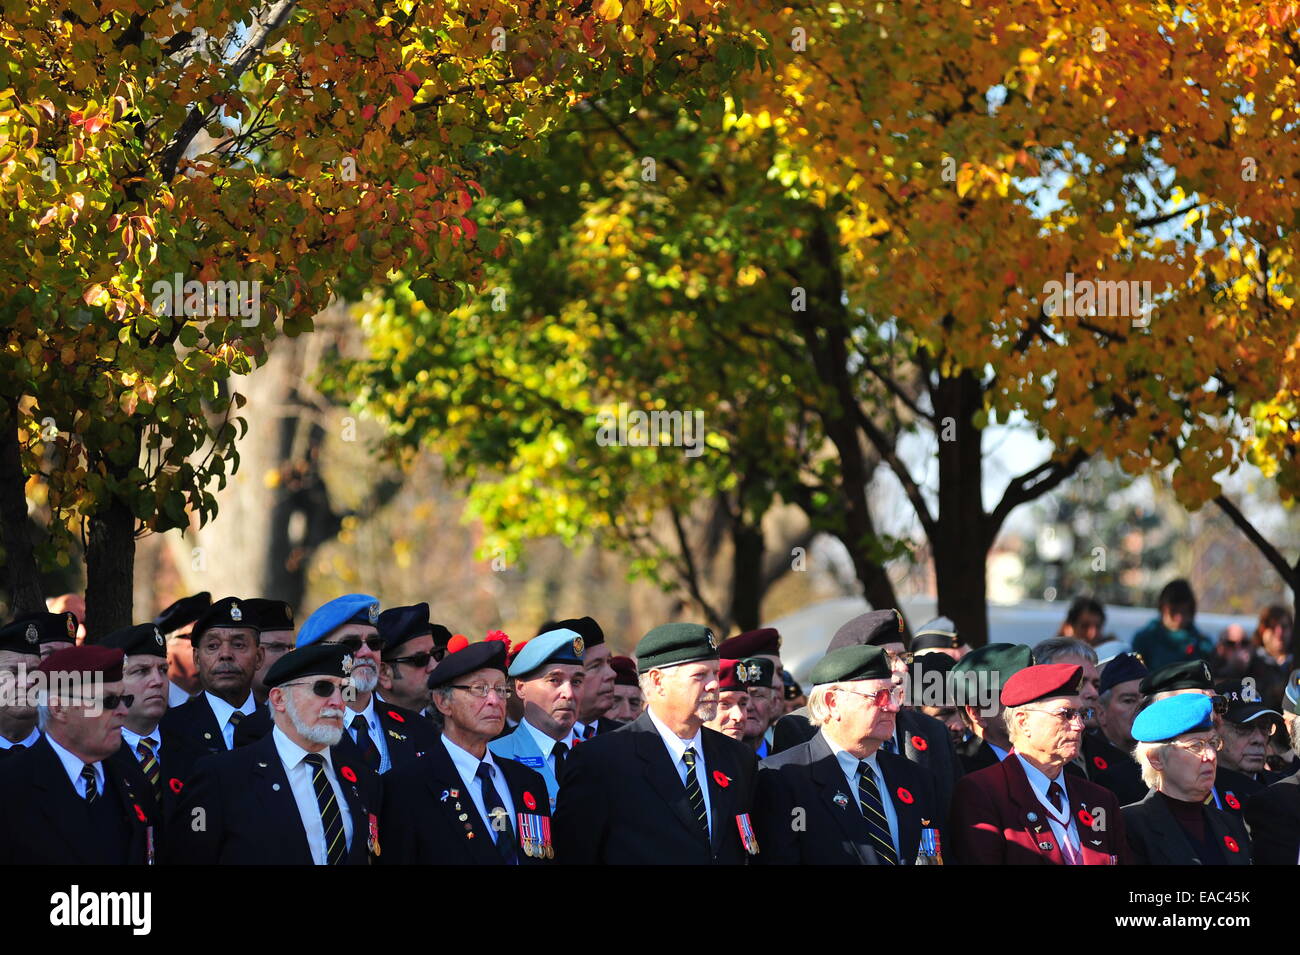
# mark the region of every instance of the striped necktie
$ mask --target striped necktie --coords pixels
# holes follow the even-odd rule
[[[161,799],[160,774],[160,766],[154,750],[152,740],[147,737],[141,737],[138,742],[137,749],[141,769],[151,786],[156,800]]]
[[[860,761],[858,794],[860,807],[872,841],[872,847],[883,863],[889,865],[897,865],[898,861],[880,794],[870,765],[865,761]]]
[[[310,753],[304,759],[313,769],[312,782],[321,815],[326,847],[326,865],[341,865],[347,856],[347,848],[340,808],[335,797],[334,791],[326,772],[324,757],[318,753]]]
[[[706,806],[696,771],[696,753],[693,747],[688,747],[682,757],[687,769],[685,787],[691,807],[704,834],[708,838],[710,833],[708,823]]]
[[[83,782],[84,796],[85,800],[88,805],[93,804],[99,796],[96,773],[92,764],[85,764],[79,775]]]

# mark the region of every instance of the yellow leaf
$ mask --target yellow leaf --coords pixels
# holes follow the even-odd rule
[[[596,14],[603,19],[608,20],[614,20],[618,19],[622,12],[623,6],[621,0],[600,0],[595,9]]]

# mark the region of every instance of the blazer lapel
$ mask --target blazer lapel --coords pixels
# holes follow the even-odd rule
[[[46,830],[58,833],[70,849],[66,860],[85,864],[99,861],[86,857],[86,847],[97,845],[84,799],[67,776],[62,764],[44,736],[33,747],[40,761],[33,776],[32,785],[45,794],[39,801],[49,824]]]
[[[250,784],[255,797],[262,806],[262,819],[274,822],[273,827],[287,856],[281,861],[286,864],[313,865],[313,859],[305,828],[283,764],[276,749],[273,736],[267,736],[250,746],[257,748],[257,757],[252,768]]]
[[[451,831],[463,838],[466,849],[474,864],[485,865],[500,864],[501,860],[489,831],[481,818],[472,798],[444,745],[439,741],[437,746],[424,757],[428,774],[426,778],[435,800],[446,814]]]
[[[547,785],[549,802],[553,813],[555,806],[555,795],[559,788],[556,774],[551,768],[547,759],[542,753],[530,731],[521,722],[520,726],[511,734],[510,740],[515,759],[542,775]],[[525,811],[516,805],[517,811]]]
[[[703,842],[705,836],[690,805],[686,790],[657,729],[646,712],[626,728],[635,734],[637,752],[644,763],[644,773],[651,786],[687,830]]]
[[[130,845],[128,859],[145,859],[148,864],[153,864],[155,831],[153,815],[147,811],[146,806],[156,806],[151,793],[148,789],[137,791],[123,771],[111,759],[101,762],[105,772],[105,786],[114,785],[127,818],[130,829]],[[127,758],[132,758],[128,751]]]
[[[819,788],[826,803],[827,810],[836,821],[848,842],[852,844],[863,865],[879,865],[879,859],[869,842],[870,837],[858,803],[857,794],[852,791],[837,759],[822,735],[819,731],[810,742],[810,774]]]
[[[364,864],[369,862],[370,848],[369,812],[363,801],[357,782],[347,778],[342,770],[347,769],[355,777],[356,771],[352,769],[346,755],[336,747],[331,750],[331,760],[350,815],[353,830],[351,846],[346,860],[351,864]]]
[[[1156,790],[1151,790],[1141,803],[1149,808],[1147,820],[1152,832],[1153,842],[1160,846],[1165,858],[1164,864],[1187,865],[1199,864],[1200,862],[1186,837]]]
[[[1016,811],[1018,821],[1028,835],[1034,848],[1051,864],[1064,865],[1065,861],[1054,832],[1049,824],[1046,809],[1036,796],[1019,761],[1013,753],[1008,755],[1001,763],[1008,783],[1009,792]]]
[[[735,769],[723,757],[710,733],[704,729],[702,736],[710,806],[711,845],[715,854],[720,851],[723,839],[729,828],[737,826],[733,797],[731,786],[735,779]],[[725,787],[719,780],[725,781]]]
[[[1243,845],[1242,840],[1237,837],[1228,826],[1226,822],[1226,811],[1215,812],[1211,811],[1205,813],[1208,822],[1207,829],[1207,835],[1218,847],[1229,865],[1248,865],[1252,863],[1248,849],[1249,843]],[[1237,851],[1233,852],[1228,843],[1229,838],[1237,847]]]
[[[906,785],[909,781],[894,760],[887,758],[890,754],[877,755],[878,763],[883,774],[888,792],[881,795],[892,800],[898,824],[899,864],[910,865],[916,858],[920,840],[921,816],[914,802],[908,803],[898,796],[899,791],[909,789]],[[929,825],[934,827],[934,821],[929,819]]]
[[[1079,837],[1082,858],[1085,865],[1107,865],[1112,863],[1111,854],[1104,851],[1106,844],[1105,839],[1084,820],[1091,818],[1091,810],[1085,799],[1074,797],[1072,809],[1075,827]]]

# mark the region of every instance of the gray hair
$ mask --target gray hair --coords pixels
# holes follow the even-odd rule
[[[1150,757],[1154,755],[1163,762],[1166,756],[1167,750],[1169,744],[1165,742],[1138,742],[1134,748],[1133,757],[1140,767],[1142,780],[1150,789],[1158,790],[1163,774],[1154,768],[1150,761]]]
[[[1032,649],[1034,659],[1037,664],[1045,664],[1056,663],[1069,658],[1085,660],[1095,666],[1099,663],[1096,651],[1085,642],[1077,638],[1063,637],[1055,637],[1043,641],[1035,645]]]
[[[808,693],[807,702],[807,708],[810,725],[821,727],[830,717],[830,709],[826,702],[827,696],[839,687],[837,683],[814,685]]]
[[[450,704],[453,694],[453,687],[449,685],[441,685],[436,687],[432,688],[432,698],[439,699],[445,704]]]
[[[1005,707],[1002,714],[1002,718],[1009,737],[1014,744],[1015,729],[1014,716],[1026,708],[1024,705],[1018,705]]]

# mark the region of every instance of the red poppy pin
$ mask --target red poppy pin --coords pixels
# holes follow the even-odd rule
[[[137,804],[132,804],[137,817],[141,822],[147,822],[147,817],[141,806]]]
[[[175,793],[179,794],[183,788],[183,784],[181,780],[173,777],[169,779],[168,784],[170,789]]]
[[[391,710],[386,712],[390,718],[399,723],[404,723],[405,721],[404,717],[394,710]]]
[[[536,809],[537,804],[535,799],[531,793],[526,790],[523,794],[523,801],[526,807],[530,810]]]
[[[730,778],[720,771],[715,770],[713,773],[713,779],[718,786],[725,789],[730,785]]]
[[[906,804],[911,804],[914,802],[914,798],[910,791],[903,787],[899,787],[896,792],[896,794],[901,801]]]
[[[1094,822],[1094,817],[1085,809],[1079,809],[1077,816],[1081,824],[1088,827],[1092,826]]]
[[[1108,768],[1108,764],[1104,758],[1100,756],[1095,756],[1093,759],[1094,766],[1099,770],[1105,770]]]
[[[920,752],[926,751],[928,748],[928,743],[925,738],[918,735],[911,736],[911,743],[914,749]]]
[[[1242,807],[1239,801],[1232,792],[1225,793],[1225,802],[1231,809],[1238,810]]]
[[[1236,841],[1230,836],[1224,836],[1224,845],[1233,853],[1238,853],[1240,850]]]
[[[357,777],[354,771],[349,766],[344,766],[340,768],[340,773],[347,781],[356,783]]]
[[[1195,647],[1190,644],[1185,650],[1185,654],[1190,656],[1194,653]]]

